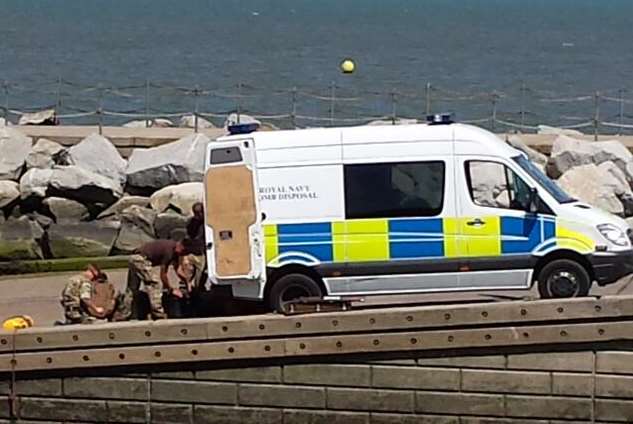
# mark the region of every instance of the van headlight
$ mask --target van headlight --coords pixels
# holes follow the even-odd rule
[[[629,241],[625,233],[621,229],[614,225],[610,224],[603,224],[596,227],[602,235],[604,237],[610,242],[618,246],[628,246]]]

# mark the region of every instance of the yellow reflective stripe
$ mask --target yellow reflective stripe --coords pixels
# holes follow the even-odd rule
[[[483,225],[467,225],[468,222],[477,218],[460,218],[463,235],[468,239],[466,256],[473,257],[478,257],[501,256],[501,221],[499,216],[487,216],[480,218],[484,223]]]
[[[266,263],[269,263],[275,258],[279,255],[278,235],[277,228],[277,224],[268,224],[263,226],[264,237],[265,253]]]
[[[451,258],[467,256],[467,247],[464,239],[460,234],[460,227],[461,223],[459,219],[455,218],[443,218],[444,249],[444,257]]]
[[[557,247],[562,248],[570,249],[582,254],[590,253],[595,250],[595,241],[591,238],[580,232],[574,231],[557,224],[556,227],[556,241]]]
[[[354,220],[345,222],[345,244],[346,249],[345,254],[346,261],[361,261],[390,260],[389,245],[388,219],[380,219],[378,220]]]
[[[345,250],[346,252],[346,223],[343,221],[339,222],[332,222],[332,236],[333,262],[346,262]]]

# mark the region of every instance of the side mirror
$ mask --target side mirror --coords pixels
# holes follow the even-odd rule
[[[529,201],[527,207],[527,212],[528,212],[532,214],[536,214],[540,209],[540,200],[538,194],[538,192],[536,188],[531,188],[530,191]]]

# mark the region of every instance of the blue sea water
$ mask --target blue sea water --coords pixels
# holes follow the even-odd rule
[[[109,110],[134,111],[146,107],[144,81],[152,81],[150,109],[157,112],[193,110],[195,97],[178,95],[184,92],[159,90],[158,86],[196,87],[216,93],[197,98],[199,110],[222,112],[238,107],[257,113],[290,113],[293,94],[285,91],[298,86],[297,114],[331,116],[331,102],[310,97],[306,93],[331,96],[331,84],[336,84],[335,96],[354,97],[361,100],[336,102],[334,116],[357,116],[391,114],[395,105],[397,115],[416,116],[424,114],[426,83],[433,84],[433,110],[452,110],[466,119],[489,115],[492,105],[488,93],[499,92],[498,114],[516,120],[521,109],[533,120],[547,121],[551,116],[571,115],[569,124],[590,117],[594,108],[590,97],[576,102],[546,102],[541,99],[590,95],[599,89],[606,96],[618,97],[620,89],[630,88],[633,65],[633,2],[629,0],[188,0],[35,0],[25,1],[0,0],[0,79],[9,81],[9,107],[24,108],[60,102],[70,109],[87,110],[99,102]],[[343,75],[337,66],[343,57],[352,57],[358,65],[354,75]],[[617,105],[606,101],[601,110],[604,116],[617,114]],[[90,89],[99,85],[130,88],[119,92]],[[237,92],[257,96],[236,98],[221,96]],[[76,85],[54,83],[59,78]]]

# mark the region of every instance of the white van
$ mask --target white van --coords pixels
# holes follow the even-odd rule
[[[212,285],[230,285],[236,298],[265,300],[271,308],[279,310],[283,302],[302,297],[336,297],[493,289],[528,289],[536,282],[543,298],[587,296],[593,281],[602,287],[633,271],[632,234],[624,220],[571,198],[529,161],[525,154],[509,146],[493,134],[474,126],[455,124],[441,117],[429,124],[394,126],[371,126],[263,132],[227,136],[209,144],[206,159],[205,191],[208,276]]]

